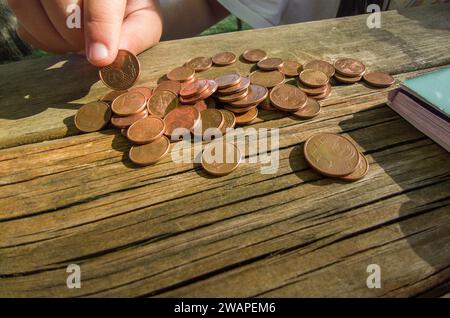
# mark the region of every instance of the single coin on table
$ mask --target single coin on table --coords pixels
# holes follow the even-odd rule
[[[330,78],[335,74],[335,67],[331,64],[325,61],[319,60],[314,60],[309,62],[303,66],[303,70],[315,70],[320,71],[324,73]]]
[[[188,62],[187,62],[185,66],[192,68],[196,72],[200,72],[205,71],[212,67],[212,58],[210,57],[197,57],[193,59],[192,59]]]
[[[184,132],[191,132],[200,121],[200,113],[195,107],[191,106],[181,106],[176,108],[166,115],[164,121],[166,126],[165,135],[169,137],[174,137],[173,135],[176,129],[184,129]]]
[[[258,111],[257,107],[256,107],[245,113],[236,115],[236,124],[239,125],[244,125],[249,124],[254,121],[257,117],[258,115]]]
[[[308,139],[305,144],[304,151],[306,160],[313,169],[326,176],[333,177],[340,177],[348,175],[354,172],[359,164],[360,160],[360,153],[354,144],[346,138],[339,135],[328,133],[320,133]]]
[[[225,118],[223,114],[219,110],[215,109],[206,109],[200,113],[201,119],[201,130],[198,129],[194,129],[193,133],[197,135],[201,134],[204,139],[210,139],[212,135],[216,136],[221,135],[221,130],[225,123]]]
[[[209,86],[208,80],[196,80],[189,84],[182,87],[180,91],[180,96],[184,98],[189,98],[202,93],[207,89],[208,89],[208,84]]]
[[[353,181],[357,181],[364,178],[368,173],[370,168],[369,163],[367,158],[364,154],[360,153],[360,162],[354,172],[348,175],[339,178],[341,179],[341,180],[353,182]]]
[[[163,119],[167,114],[178,106],[178,97],[173,92],[161,90],[162,91],[156,91],[150,99],[147,104],[147,108],[150,114],[157,116]]]
[[[234,53],[230,52],[223,52],[215,55],[212,59],[213,63],[218,66],[227,66],[235,63],[237,59],[236,55]]]
[[[231,173],[237,169],[240,164],[242,160],[242,156],[241,152],[237,146],[231,143],[228,143],[223,140],[217,140],[207,145],[202,155],[201,163],[203,168],[208,174],[219,177],[227,175]]]
[[[113,102],[111,106],[112,111],[116,114],[120,116],[130,116],[141,112],[145,109],[146,105],[146,99],[144,95],[138,92],[129,92],[124,94],[123,94],[116,98]]]
[[[282,67],[284,63],[282,59],[278,58],[267,58],[262,60],[257,63],[258,68],[265,71],[272,71],[277,70]]]
[[[224,118],[224,123],[221,129],[222,134],[225,135],[227,131],[227,129],[231,129],[235,127],[236,123],[236,118],[233,112],[231,112],[225,109],[220,109],[219,111],[221,112]]]
[[[191,68],[190,67],[182,66],[183,67],[178,67],[174,69],[171,71],[166,75],[167,79],[174,81],[185,82],[193,79],[195,75],[195,71]]]
[[[250,85],[250,79],[246,77],[241,77],[241,79],[239,83],[233,86],[220,90],[217,91],[217,94],[221,96],[226,96],[238,93],[247,90]]]
[[[361,75],[360,77],[350,77],[344,76],[340,74],[336,73],[334,76],[335,79],[339,82],[343,84],[351,85],[352,84],[358,83],[362,79]]]
[[[146,108],[143,111],[137,114],[129,116],[119,116],[114,114],[111,119],[111,124],[117,128],[122,129],[130,127],[133,124],[137,121],[147,117],[150,115],[149,114]]]
[[[349,77],[362,77],[366,71],[366,69],[365,65],[361,62],[357,60],[349,58],[341,58],[343,59],[338,59],[334,64],[334,65],[336,72],[344,76]]]
[[[280,84],[284,83],[285,79],[285,78],[284,74],[277,70],[273,71],[256,71],[251,74],[250,77],[251,84],[253,84],[263,86],[270,89]]]
[[[310,86],[305,85],[299,81],[298,84],[299,89],[301,90],[308,95],[313,95],[311,96],[324,94],[327,90],[328,89],[328,85],[332,85],[330,84],[324,85],[324,86],[316,88],[308,87]]]
[[[318,116],[321,111],[321,107],[319,102],[316,100],[312,98],[308,98],[306,105],[301,109],[298,111],[293,113],[293,115],[298,117],[302,119],[310,119],[315,117]]]
[[[127,135],[129,140],[136,144],[145,144],[150,143],[163,136],[166,128],[165,123],[160,117],[154,116],[150,116],[136,122],[128,128]]]
[[[226,89],[228,88],[237,85],[241,82],[241,75],[237,73],[232,73],[228,74],[222,75],[216,78],[215,81],[217,83],[219,91],[220,90]]]
[[[135,145],[130,149],[129,156],[130,160],[137,165],[142,166],[146,166],[155,164],[168,154],[170,149],[170,142],[168,138],[163,136],[158,139],[150,143],[142,145]]]
[[[154,93],[155,93],[159,91],[169,91],[175,94],[175,95],[179,95],[181,88],[181,83],[177,81],[173,81],[167,80],[162,82],[155,88]]]
[[[395,79],[390,75],[385,73],[379,72],[370,72],[372,73],[368,73],[364,74],[363,79],[364,77],[365,82],[374,87],[381,88],[386,88],[391,86],[395,83]]]
[[[147,102],[150,99],[153,94],[153,90],[147,87],[134,87],[129,89],[129,92],[138,92],[144,95]]]
[[[194,96],[190,98],[188,98],[180,97],[180,102],[184,104],[194,104],[200,100],[204,100],[208,98],[214,94],[217,90],[218,86],[216,82],[213,80],[207,80],[208,84],[208,85],[207,89],[200,94]]]
[[[286,62],[285,60],[283,64],[280,68],[279,66],[279,71],[285,75],[287,77],[296,77],[300,74],[299,73],[301,66],[301,64],[296,61],[287,60]]]
[[[268,94],[268,89],[262,86],[258,85],[250,85],[248,93],[246,97],[240,100],[230,103],[231,106],[236,107],[248,107],[252,105],[257,105],[262,102],[267,98]]]
[[[136,56],[132,53],[128,51],[124,50],[119,50],[116,58],[114,62],[108,66],[104,67],[99,70],[99,75],[104,84],[108,87],[114,90],[120,91],[121,90],[126,90],[130,88],[135,84],[139,77],[140,73],[140,65],[139,61]]]
[[[258,62],[267,58],[267,54],[264,50],[260,49],[251,49],[245,51],[242,56],[244,60],[250,63],[258,63]]]
[[[114,100],[121,95],[126,93],[129,91],[127,90],[124,90],[120,91],[111,91],[101,98],[100,101],[107,103],[110,105],[111,105]]]
[[[306,105],[308,99],[307,95],[298,88],[292,85],[286,84],[282,84],[277,86],[271,91],[270,95],[270,99],[273,106],[283,111],[290,112],[297,112]]]
[[[326,74],[320,71],[312,70],[304,70],[300,73],[299,78],[301,83],[310,87],[317,88],[322,87],[328,84],[330,79]]]
[[[89,133],[99,131],[107,126],[110,121],[112,115],[110,106],[106,103],[99,101],[84,105],[80,108],[75,116],[74,122],[78,130],[85,133]]]

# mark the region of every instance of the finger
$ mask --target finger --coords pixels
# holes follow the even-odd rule
[[[158,2],[157,1],[141,0],[137,0],[133,1],[129,1],[126,11],[126,16],[122,26],[122,31],[120,41],[120,48],[128,50],[136,54],[138,54],[153,46],[159,42],[162,32],[162,19]]]
[[[80,18],[80,25],[82,20],[82,0],[41,0],[41,3],[52,24],[56,30],[66,42],[76,49],[76,51],[84,50],[84,35],[81,26],[78,28],[67,23],[74,20],[71,18]],[[80,17],[76,17],[77,11],[72,10],[79,10]]]
[[[39,0],[26,1],[26,5],[23,0],[7,0],[10,6],[23,26],[34,39],[39,38],[39,42],[43,44],[49,52],[58,53],[70,52],[75,51],[75,48],[68,44],[55,29],[47,16]],[[42,46],[38,48],[45,49]]]
[[[30,45],[34,48],[39,48],[45,51],[49,52],[50,48],[33,37],[24,27],[20,25],[17,29],[17,34],[21,40],[22,40]]]
[[[90,62],[95,65],[100,67],[108,65],[113,62],[117,55],[123,19],[125,14],[126,0],[85,0],[84,5],[85,22],[84,26],[85,30],[86,54]]]

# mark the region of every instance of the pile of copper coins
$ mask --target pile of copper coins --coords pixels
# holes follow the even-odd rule
[[[99,101],[83,105],[75,117],[75,125],[80,131],[88,133],[102,130],[110,124],[119,129],[133,144],[129,154],[130,160],[137,165],[144,166],[155,164],[169,153],[171,140],[176,141],[182,137],[176,134],[182,128],[206,141],[217,140],[237,125],[246,125],[252,123],[258,116],[258,109],[269,111],[281,111],[302,119],[310,119],[316,117],[321,111],[320,101],[332,94],[332,81],[349,84],[364,80],[373,87],[387,87],[393,84],[394,80],[390,75],[378,72],[368,73],[364,64],[356,60],[347,58],[339,59],[333,64],[318,60],[311,61],[302,66],[299,62],[269,56],[261,48],[244,51],[242,58],[245,62],[255,64],[253,73],[244,76],[236,72],[226,73],[214,79],[199,79],[196,75],[214,66],[221,67],[236,64],[237,56],[231,52],[223,52],[211,57],[197,57],[172,70],[154,87],[147,85],[133,87],[139,78],[141,66],[136,56],[127,51],[121,50],[113,64],[101,69],[99,73],[101,81],[113,90]],[[317,171],[325,175],[353,181],[366,170],[364,156],[357,151],[350,160],[339,153],[336,144],[344,145],[353,152],[356,147],[346,139],[324,134],[310,138],[305,148],[305,155],[309,164]],[[242,155],[237,147],[230,144],[224,152],[235,158],[235,162],[225,164],[212,162],[206,156],[214,157],[214,141],[205,148],[202,159],[202,167],[208,173],[215,176],[221,176],[235,171],[242,159]],[[330,171],[321,166],[322,159],[334,168],[338,167],[340,171]],[[332,139],[337,143],[329,143]]]

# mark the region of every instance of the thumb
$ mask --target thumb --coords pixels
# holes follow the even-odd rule
[[[101,67],[111,64],[115,59],[117,55],[121,32],[122,25],[124,17],[127,0],[85,0],[83,4],[84,8],[84,23],[86,47],[86,55],[89,61],[96,66]]]

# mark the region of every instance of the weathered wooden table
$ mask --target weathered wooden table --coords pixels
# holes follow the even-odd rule
[[[174,164],[169,157],[154,167],[135,168],[124,155],[131,145],[116,131],[79,135],[73,125],[73,117],[79,105],[97,99],[108,91],[98,80],[96,72],[79,57],[61,56],[26,61],[0,66],[0,230],[0,296],[282,296],[392,296],[443,295],[450,290],[450,155],[385,106],[387,90],[374,90],[362,84],[336,87],[332,96],[324,102],[323,114],[310,121],[303,121],[275,112],[263,112],[251,128],[280,127],[280,169],[276,174],[262,175],[259,165],[245,164],[233,174],[219,179],[207,177],[201,169],[191,164]],[[450,5],[383,13],[381,29],[368,30],[365,17],[354,17],[162,43],[140,56],[143,67],[141,82],[156,81],[169,70],[193,57],[228,50],[240,54],[245,48],[262,47],[272,55],[304,62],[314,58],[330,60],[343,56],[360,58],[373,70],[383,70],[395,75],[398,81],[450,64]],[[313,134],[324,131],[344,134],[355,140],[370,160],[371,168],[368,177],[356,183],[343,183],[319,176],[308,168],[302,155],[303,141]],[[82,271],[82,289],[68,289],[66,285],[68,264],[79,264]],[[367,266],[376,263],[381,267],[381,289],[370,289],[366,286]],[[239,63],[231,67],[211,70],[201,75],[210,78],[232,69],[247,73],[251,66]]]

